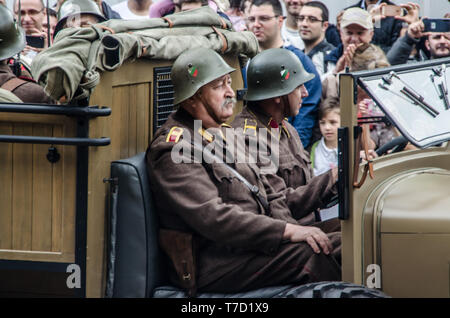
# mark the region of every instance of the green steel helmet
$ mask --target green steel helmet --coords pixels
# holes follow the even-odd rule
[[[100,22],[107,21],[103,14],[98,5],[92,0],[65,0],[61,6],[58,12],[58,22],[55,27],[54,36],[63,28],[68,18],[76,18],[77,15],[84,14],[89,14],[94,16],[98,18]]]
[[[171,75],[171,79],[174,86],[174,105],[178,104],[191,97],[203,86],[225,75],[235,71],[235,69],[230,67],[217,52],[211,49],[201,47],[199,48],[191,49],[179,55],[172,66]]]
[[[22,28],[17,25],[14,20],[13,16],[11,12],[8,8],[1,4],[0,5],[0,61],[11,57],[23,50],[26,44],[25,38],[25,34]]]
[[[255,101],[288,95],[299,86],[313,79],[315,75],[307,72],[299,59],[294,53],[286,49],[280,48],[273,48],[261,52],[251,59],[247,71],[247,81],[248,87],[245,99],[248,101]]]

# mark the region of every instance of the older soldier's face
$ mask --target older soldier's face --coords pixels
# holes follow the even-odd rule
[[[301,107],[303,99],[307,97],[309,95],[307,90],[304,84],[298,86],[295,90],[288,95],[289,106],[287,111],[286,112],[285,116],[289,117],[297,115]]]
[[[213,119],[219,125],[227,121],[233,114],[233,110],[235,103],[235,94],[231,86],[232,81],[231,76],[227,74],[207,84],[200,89],[198,95],[209,117]]]

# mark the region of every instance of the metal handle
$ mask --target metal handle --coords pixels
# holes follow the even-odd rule
[[[22,104],[18,103],[14,104],[13,103],[9,104],[0,103],[0,112],[24,113],[39,114],[51,114],[73,116],[97,117],[102,116],[109,116],[111,113],[111,109],[107,107],[89,106],[91,107],[78,107],[62,106],[58,105],[52,106],[37,104]]]
[[[62,145],[85,146],[105,146],[109,145],[111,141],[109,137],[93,138],[76,138],[54,137],[30,136],[6,135],[0,135],[0,142],[11,143],[22,143],[39,144]]]

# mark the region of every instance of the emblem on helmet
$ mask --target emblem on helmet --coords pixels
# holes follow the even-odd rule
[[[280,73],[283,80],[288,80],[290,76],[290,72],[287,70],[282,70]]]
[[[197,77],[198,73],[198,69],[194,66],[190,65],[188,69],[189,74],[193,77],[195,77],[193,78]]]

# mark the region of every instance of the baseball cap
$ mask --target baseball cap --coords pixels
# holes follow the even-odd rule
[[[356,24],[359,25],[364,28],[369,30],[373,29],[373,24],[371,15],[365,10],[364,10],[360,8],[350,8],[346,10],[345,11],[342,17],[340,25],[342,29],[352,24]]]

